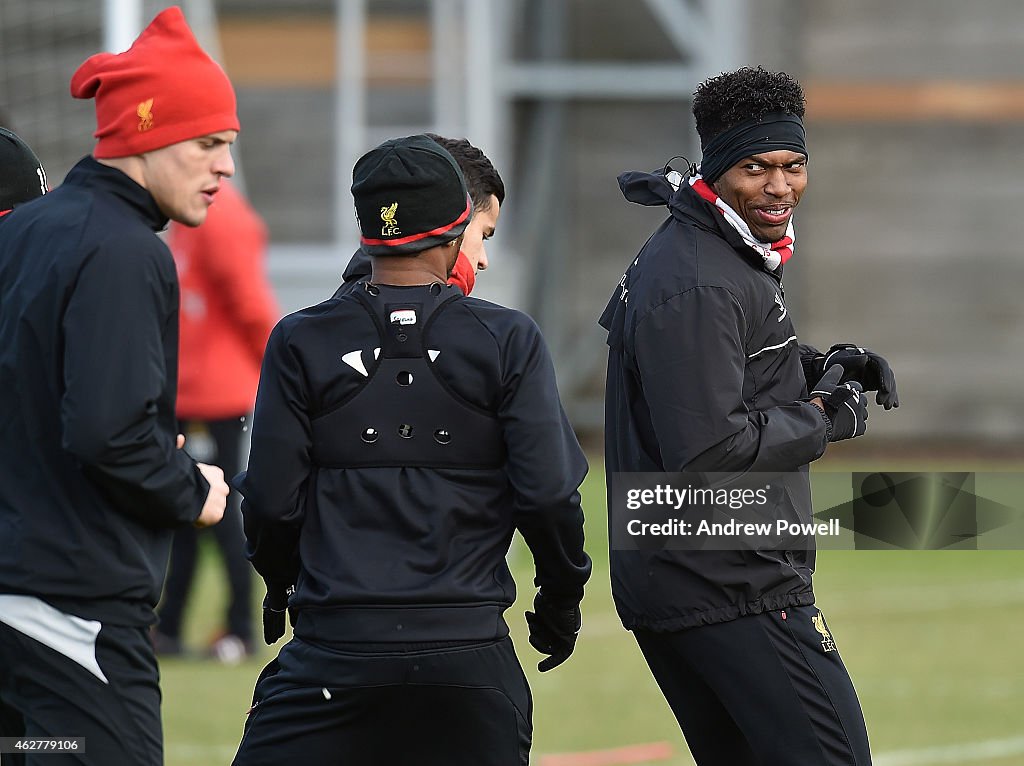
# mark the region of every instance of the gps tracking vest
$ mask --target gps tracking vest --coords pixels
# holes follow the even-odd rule
[[[367,383],[340,406],[312,421],[313,462],[319,466],[339,468],[399,466],[442,468],[499,468],[505,463],[505,449],[498,417],[462,399],[445,384],[433,366],[444,350],[442,339],[434,340],[431,349],[425,343],[428,328],[451,301],[463,295],[456,287],[438,284],[420,288],[403,288],[365,283],[353,292],[377,326],[381,347],[374,350],[374,361],[366,367]]]

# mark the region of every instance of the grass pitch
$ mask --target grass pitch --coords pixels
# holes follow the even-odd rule
[[[1024,662],[1019,655],[1024,635],[1024,551],[823,551],[819,553],[815,591],[864,706],[876,766],[925,766],[952,763],[981,766],[1023,766],[1024,754]],[[604,481],[598,457],[583,489],[589,552],[594,560],[594,574],[583,605],[585,623],[575,654],[564,666],[543,675],[535,670],[540,657],[527,643],[523,612],[533,600],[531,557],[518,538],[510,554],[521,597],[506,616],[533,691],[535,704],[533,764],[558,763],[553,754],[616,749],[643,743],[669,742],[673,755],[656,763],[677,766],[693,764],[679,731],[630,634],[621,629],[612,606],[608,577]],[[259,658],[231,668],[198,659],[161,661],[167,766],[194,766],[229,763],[240,738],[255,679],[275,650],[266,646]],[[216,630],[224,594],[211,539],[205,544],[185,639],[198,649]]]

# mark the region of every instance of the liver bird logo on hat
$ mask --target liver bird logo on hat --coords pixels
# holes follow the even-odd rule
[[[138,129],[139,132],[144,132],[153,128],[153,119],[152,110],[154,99],[151,98],[145,101],[140,102],[137,108],[137,114],[139,118]]]
[[[381,218],[384,223],[380,234],[384,237],[389,237],[401,233],[397,222],[395,218],[397,211],[398,203],[394,202],[389,206],[381,207]]]

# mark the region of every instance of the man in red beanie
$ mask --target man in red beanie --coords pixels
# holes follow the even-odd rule
[[[4,723],[0,735],[65,740],[77,763],[153,766],[163,763],[158,668],[148,636],[167,563],[172,531],[183,525],[209,526],[221,520],[228,490],[220,469],[195,462],[180,448],[175,415],[178,345],[178,283],[171,254],[156,234],[171,219],[193,226],[202,223],[223,179],[234,172],[229,148],[239,130],[233,90],[225,74],[199,47],[178,8],[163,11],[125,53],[93,55],[72,76],[72,96],[96,99],[96,150],[77,164],[58,189],[6,216],[0,248],[0,387],[5,393],[0,465],[0,703],[18,712],[22,720]]]

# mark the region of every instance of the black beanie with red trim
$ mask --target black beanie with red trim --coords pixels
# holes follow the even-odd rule
[[[361,232],[361,248],[370,256],[411,255],[456,239],[466,229],[472,214],[472,205],[463,175],[457,163],[445,149],[424,134],[386,141],[360,158],[354,166],[352,191]]]
[[[17,135],[5,128],[0,127],[0,214],[8,212],[16,205],[29,201],[48,192],[46,175],[40,162],[30,147]]]

